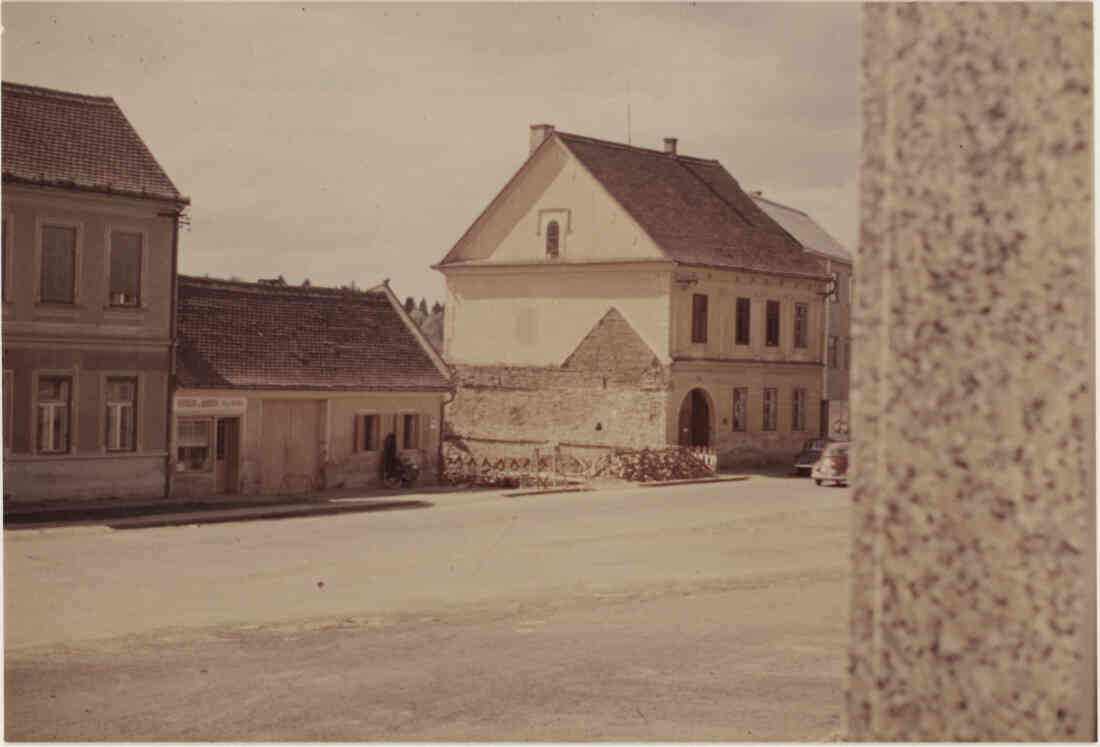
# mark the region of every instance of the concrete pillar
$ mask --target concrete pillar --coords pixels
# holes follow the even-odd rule
[[[998,4],[872,4],[864,8],[864,146],[857,292],[853,320],[853,568],[848,735],[853,739],[922,740],[1072,741],[1095,739],[1095,496],[1092,209],[1092,8],[1086,4]]]

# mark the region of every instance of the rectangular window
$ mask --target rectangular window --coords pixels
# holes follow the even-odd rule
[[[114,451],[131,451],[135,449],[136,405],[137,382],[136,378],[109,378],[107,382],[106,403],[106,449]]]
[[[140,305],[140,287],[142,240],[141,233],[111,232],[109,304],[113,306],[134,307]]]
[[[808,348],[808,315],[809,309],[808,304],[802,303],[796,303],[795,308],[794,331],[794,346],[797,348]]]
[[[735,344],[740,345],[750,345],[750,335],[751,303],[749,298],[737,298],[736,303],[735,338]]]
[[[828,348],[827,352],[828,358],[828,368],[838,368],[838,339],[835,335],[828,338]]]
[[[768,300],[766,306],[766,345],[772,347],[779,346],[780,334],[780,301]]]
[[[177,440],[177,458],[180,471],[208,471],[210,467],[211,420],[207,418],[200,419],[194,418],[182,418],[178,421]]]
[[[768,431],[772,431],[776,429],[777,411],[777,390],[773,388],[768,388],[764,390],[763,405],[763,430]]]
[[[405,414],[403,420],[403,449],[415,449],[419,448],[419,415],[415,414]]]
[[[365,452],[376,451],[378,448],[378,436],[379,418],[377,415],[370,414],[357,416],[357,434],[356,438],[357,450]]]
[[[41,262],[41,283],[40,300],[45,303],[58,303],[73,304],[75,296],[75,274],[76,232],[74,228],[54,226],[44,226]]]
[[[707,323],[708,297],[704,294],[693,294],[692,315],[692,343],[705,343],[707,340]]]
[[[38,381],[37,414],[37,449],[39,453],[67,453],[70,448],[71,379],[67,377],[42,377]]]
[[[736,432],[742,432],[747,430],[747,412],[748,388],[734,388],[733,395],[732,430]]]
[[[806,390],[803,388],[795,388],[793,391],[792,404],[792,431],[805,431],[806,402]]]

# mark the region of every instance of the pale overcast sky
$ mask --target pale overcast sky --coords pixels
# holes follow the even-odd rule
[[[851,250],[857,239],[860,126],[860,6],[856,4],[265,4],[52,4],[3,2],[2,72],[4,80],[114,97],[179,189],[193,200],[191,230],[181,236],[180,270],[185,273],[253,279],[281,274],[293,283],[373,285],[388,277],[398,295],[444,300],[442,276],[428,267],[440,260],[526,158],[531,123],[551,122],[561,130],[625,143],[629,100],[632,143],[660,149],[663,136],[678,137],[680,153],[719,159],[744,188],[805,210]]]

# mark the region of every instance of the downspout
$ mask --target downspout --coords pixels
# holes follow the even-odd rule
[[[824,310],[822,344],[821,352],[823,365],[822,370],[822,399],[825,404],[819,407],[819,416],[825,415],[824,421],[819,424],[820,437],[825,438],[829,437],[829,420],[831,416],[829,409],[829,388],[828,345],[831,329],[830,325],[831,319],[830,309],[832,301],[829,296],[824,296]],[[833,259],[826,259],[826,274],[832,274]]]
[[[170,295],[170,330],[169,371],[166,386],[167,391],[166,406],[165,444],[166,448],[165,466],[166,470],[164,496],[167,500],[172,494],[174,473],[173,468],[173,435],[174,431],[173,414],[174,410],[173,406],[176,377],[178,282],[178,254],[179,224],[182,208],[178,207],[173,212],[161,214],[172,218],[172,243]]]
[[[445,407],[454,401],[457,393],[456,389],[453,388],[449,391],[450,399],[441,399],[440,404],[439,431],[436,482],[440,482],[443,476],[444,470],[444,425]]]

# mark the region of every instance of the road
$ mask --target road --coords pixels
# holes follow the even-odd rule
[[[466,492],[424,495],[431,508],[272,521],[119,531],[98,527],[5,532],[5,731],[9,740],[216,741],[434,740],[507,741],[821,740],[843,736],[848,596],[848,490],[814,486],[808,478],[754,477],[748,481],[518,497]]]

